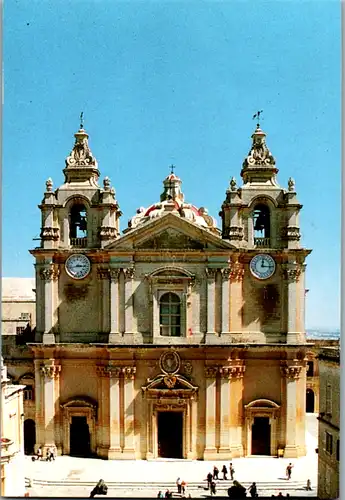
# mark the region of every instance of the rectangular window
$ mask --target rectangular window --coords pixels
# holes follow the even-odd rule
[[[24,400],[33,400],[33,387],[29,385],[27,385],[24,390],[23,392],[24,398]]]
[[[314,376],[314,363],[312,361],[308,361],[307,364],[307,377],[311,377]]]
[[[16,334],[19,335],[24,333],[26,327],[22,326],[18,326],[20,327],[16,327]]]
[[[333,435],[326,431],[325,433],[326,441],[326,452],[332,455],[333,451]]]

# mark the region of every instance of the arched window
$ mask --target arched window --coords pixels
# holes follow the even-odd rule
[[[170,292],[163,295],[160,300],[160,335],[165,336],[181,336],[181,306],[179,297],[175,294]]]
[[[33,401],[34,399],[34,389],[32,385],[26,385],[23,392],[24,397],[24,401]]]
[[[85,247],[87,239],[87,214],[86,209],[84,205],[80,203],[73,205],[70,212],[70,243],[74,246]]]
[[[268,247],[270,246],[270,213],[269,209],[266,205],[262,204],[257,204],[253,212],[254,243],[255,246]]]

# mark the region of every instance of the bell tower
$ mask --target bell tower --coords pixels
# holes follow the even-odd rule
[[[96,159],[89,148],[88,135],[81,122],[80,128],[74,135],[75,141],[72,151],[65,160],[64,183],[54,191],[51,177],[46,182],[46,191],[39,207],[41,211],[41,246],[31,251],[36,260],[37,326],[36,340],[48,343],[55,342],[55,335],[60,333],[61,328],[68,332],[81,332],[87,327],[90,331],[90,326],[62,325],[68,314],[58,314],[78,297],[80,304],[83,300],[85,315],[90,308],[86,301],[93,303],[91,292],[97,296],[96,284],[92,285],[92,278],[97,280],[92,266],[94,259],[93,255],[119,236],[119,219],[121,215],[109,177],[103,179],[103,188],[98,184],[100,173]],[[65,269],[67,260],[73,253],[75,272],[83,262],[91,270],[88,276],[81,280],[75,275],[72,281]],[[102,332],[102,326],[95,324],[92,330]],[[79,320],[80,325],[85,324]],[[82,255],[78,260],[78,254]]]
[[[226,198],[223,203],[220,215],[222,219],[222,237],[231,241],[235,246],[250,248],[273,248],[280,249],[287,248],[300,249],[300,238],[299,213],[302,207],[296,198],[295,183],[293,179],[289,177],[287,190],[281,187],[277,180],[278,169],[275,160],[266,144],[266,135],[258,125],[252,136],[252,146],[242,165],[241,176],[243,180],[242,186],[238,187],[235,178],[231,178],[229,187],[226,192]]]
[[[252,136],[251,147],[243,162],[240,174],[244,183],[239,187],[232,176],[220,214],[222,221],[222,238],[231,241],[239,251],[232,265],[242,264],[248,271],[244,282],[242,299],[246,304],[243,308],[242,321],[243,329],[249,331],[252,341],[265,342],[283,342],[292,343],[305,341],[304,311],[305,295],[304,275],[305,271],[305,257],[312,251],[301,248],[300,239],[299,214],[302,206],[297,200],[294,180],[289,177],[287,190],[280,186],[277,179],[278,170],[275,160],[266,143],[266,134],[258,124]]]

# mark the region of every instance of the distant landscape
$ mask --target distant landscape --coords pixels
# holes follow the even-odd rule
[[[315,328],[313,329],[308,329],[308,327],[306,331],[307,335],[307,339],[339,339],[340,337],[340,330],[338,329],[332,329],[328,330],[324,328],[322,329]]]

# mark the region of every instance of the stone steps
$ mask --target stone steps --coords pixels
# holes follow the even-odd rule
[[[176,483],[163,481],[159,482],[127,482],[109,481],[105,480],[109,490],[140,489],[168,490],[176,491]],[[96,485],[97,481],[71,480],[46,480],[25,478],[27,486],[43,486],[51,487],[55,486],[64,487],[75,487],[80,486],[92,488]],[[306,481],[290,481],[283,480],[279,481],[256,481],[256,483],[258,490],[272,490],[276,489],[283,490],[299,490],[304,489],[306,485]],[[198,482],[188,482],[187,485],[188,490],[206,489],[206,483]],[[233,481],[222,481],[217,483],[216,489],[227,491],[228,488],[233,485]],[[240,482],[244,487],[248,488],[253,482]]]

